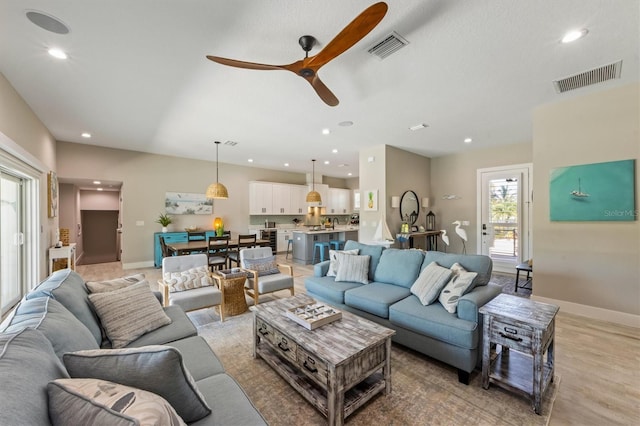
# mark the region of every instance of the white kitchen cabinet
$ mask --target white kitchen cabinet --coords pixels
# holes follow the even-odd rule
[[[272,202],[273,210],[272,210],[274,214],[292,214],[291,207],[291,185],[274,183],[272,185],[272,196],[273,194]]]
[[[286,252],[288,243],[288,240],[292,238],[293,234],[291,229],[278,229],[277,234],[277,252]]]
[[[359,211],[360,209],[360,200],[361,198],[359,189],[355,189],[354,191],[353,189],[353,211]]]
[[[256,215],[273,214],[273,183],[267,182],[249,182],[249,209],[250,215]]]
[[[327,214],[347,214],[351,212],[350,197],[351,199],[351,191],[347,189],[333,188],[329,188],[329,198],[328,202],[326,206],[327,210]]]
[[[306,195],[308,191],[306,186],[302,185],[290,185],[291,214],[296,215],[306,215],[308,210],[308,206],[306,202]]]

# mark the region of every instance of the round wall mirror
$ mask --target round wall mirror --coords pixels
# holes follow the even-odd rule
[[[407,221],[411,225],[415,224],[418,218],[419,212],[419,203],[417,195],[414,191],[409,190],[404,192],[401,199],[400,206],[400,215],[402,221]]]

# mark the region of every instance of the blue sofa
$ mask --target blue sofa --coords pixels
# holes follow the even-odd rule
[[[477,310],[501,292],[501,286],[489,284],[493,264],[489,257],[481,255],[460,255],[432,251],[385,249],[381,246],[363,244],[353,241],[347,241],[343,250],[359,250],[358,255],[370,255],[369,270],[369,284],[350,282],[336,282],[334,277],[326,275],[329,268],[329,261],[322,262],[314,266],[314,275],[305,279],[306,293],[313,297],[338,308],[358,315],[395,330],[393,341],[458,368],[459,381],[468,385],[470,372],[481,365],[482,333],[482,316]],[[441,266],[449,268],[456,262],[469,271],[478,273],[471,290],[460,298],[456,313],[450,313],[437,301],[425,307],[416,296],[411,293],[410,288],[422,270],[432,262],[436,262]]]
[[[103,338],[101,323],[88,298],[89,293],[83,277],[68,269],[55,272],[37,287],[27,294],[0,326],[0,425],[46,425],[52,423],[52,409],[64,410],[52,403],[48,391],[53,380],[66,379],[73,375],[66,362],[71,353],[88,350],[98,350],[96,369],[101,376],[108,351],[98,351],[110,347],[108,340]],[[121,363],[113,370],[140,384],[132,387],[154,392],[156,388],[169,388],[169,394],[186,407],[187,414],[192,414],[193,394],[199,394],[210,407],[210,413],[186,423],[196,425],[267,425],[264,419],[235,380],[226,373],[220,361],[204,339],[197,335],[197,330],[179,305],[162,308],[172,322],[142,335],[126,346],[142,353],[133,368],[125,368],[123,358],[115,361]],[[184,386],[192,389],[192,393],[175,390],[174,383],[179,382],[181,369],[187,369],[193,381]],[[153,363],[160,365],[161,373],[149,373]],[[114,423],[85,420],[75,424]],[[161,368],[173,361],[171,368]]]

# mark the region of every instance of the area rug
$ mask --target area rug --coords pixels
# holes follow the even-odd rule
[[[392,392],[389,396],[379,395],[346,419],[346,423],[352,425],[547,425],[560,382],[560,377],[556,375],[544,397],[541,415],[536,415],[533,411],[529,400],[492,385],[487,391],[481,387],[481,374],[477,371],[472,373],[470,385],[466,386],[458,382],[456,369],[397,344],[392,345]],[[263,361],[252,357],[252,312],[228,318],[223,322],[209,323],[198,327],[199,334],[203,336],[221,360],[227,372],[236,379],[271,426],[286,425],[325,425],[327,420]]]

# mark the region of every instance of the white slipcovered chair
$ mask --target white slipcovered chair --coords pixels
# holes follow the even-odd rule
[[[163,305],[178,305],[185,311],[189,311],[211,307],[219,305],[220,317],[222,322],[224,318],[224,289],[219,289],[209,274],[207,253],[190,255],[164,257],[162,263],[162,279],[158,281],[163,297]],[[203,280],[207,280],[213,285],[199,286]],[[170,291],[177,285],[185,289],[178,291]],[[201,272],[203,269],[206,274],[206,278]],[[191,269],[192,273],[188,273]]]
[[[239,254],[241,267],[249,271],[249,275],[245,287],[245,293],[253,298],[255,306],[259,304],[259,295],[287,289],[294,295],[294,288],[293,269],[290,265],[276,264],[271,247],[257,247],[242,249]]]

